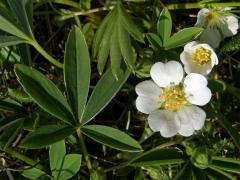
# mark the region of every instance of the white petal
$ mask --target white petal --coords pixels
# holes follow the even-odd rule
[[[204,43],[210,44],[213,48],[217,48],[219,45],[222,39],[223,39],[220,33],[217,28],[211,28],[209,27],[205,29],[200,36],[200,41]]]
[[[157,84],[150,80],[145,80],[147,81],[144,81],[136,85],[135,90],[138,95],[141,96],[153,98],[157,98],[158,97],[162,94],[162,90]]]
[[[204,88],[205,87],[207,87],[208,81],[207,83],[207,79],[203,76],[199,74],[193,73],[191,73],[187,75],[184,80],[184,87],[185,91],[190,92],[188,91],[193,91]]]
[[[159,131],[163,137],[171,137],[175,135],[179,131],[180,127],[180,122],[176,117],[176,113],[172,111],[164,110],[158,110],[151,113],[148,118],[149,125],[150,127],[154,132]]]
[[[194,48],[193,47],[197,45],[199,43],[197,41],[193,41],[188,43],[184,46],[184,51],[190,51]]]
[[[142,96],[138,96],[136,100],[136,106],[137,110],[143,113],[148,114],[149,114],[155,110],[159,108],[158,107],[157,99],[153,98],[144,97]]]
[[[165,64],[160,62],[154,64],[151,69],[150,72],[152,78],[157,85],[161,87],[166,87],[172,85],[172,84],[177,85],[180,83],[183,77],[183,69],[180,63],[176,61],[169,61],[169,62]]]
[[[178,111],[177,116],[179,119],[181,123],[180,127],[181,127],[179,131],[177,132],[184,136],[190,136],[193,134],[194,130],[198,130],[202,128],[204,124],[206,116],[205,112],[200,108],[196,106],[185,106],[180,110]]]
[[[212,94],[209,88],[205,87],[206,88],[197,89],[199,90],[185,91],[185,92],[187,100],[192,104],[198,105],[201,106],[205,105],[210,101]]]
[[[197,21],[195,25],[195,26],[200,27],[204,27],[206,24],[206,17],[209,12],[209,9],[205,8],[204,8],[200,10],[197,15]]]
[[[237,31],[239,27],[238,20],[236,17],[232,16],[228,16],[226,17],[225,18],[225,23],[222,23],[220,26],[222,32],[225,37],[229,37],[234,35],[237,34]]]

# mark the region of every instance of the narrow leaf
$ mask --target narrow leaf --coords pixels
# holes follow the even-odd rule
[[[158,20],[157,25],[157,30],[162,42],[164,46],[165,44],[168,40],[171,34],[172,28],[172,21],[171,16],[167,8],[164,8],[161,13]]]
[[[100,125],[88,125],[82,127],[82,130],[85,135],[98,142],[111,147],[117,149],[124,151],[128,151],[132,152],[137,151],[141,151],[141,147],[139,143],[135,140],[125,133],[117,129],[115,129],[111,127]]]
[[[183,154],[177,150],[175,149],[154,149],[152,150],[151,150],[142,154],[134,159],[131,163],[132,164],[136,166],[146,166],[159,165],[178,164],[185,162],[185,158]]]
[[[187,162],[184,166],[174,179],[175,180],[191,180],[192,178],[192,167],[191,163],[188,162],[188,164]]]
[[[212,157],[212,160],[211,167],[213,167],[227,171],[234,173],[238,173],[239,175],[240,171],[240,161],[235,159],[222,157]]]
[[[115,12],[114,11],[113,9],[112,11],[110,11],[106,17],[105,17],[103,21],[100,25],[96,33],[95,37],[93,41],[93,57],[97,57],[98,51],[102,40],[106,30],[107,29],[109,28],[108,23],[112,21]]]
[[[175,48],[176,47],[181,46],[197,37],[202,31],[203,30],[202,28],[194,27],[189,27],[191,28],[186,28],[176,33],[167,40],[164,46],[167,49]]]
[[[4,47],[9,46],[17,45],[22,43],[26,43],[26,41],[18,37],[12,36],[0,36],[0,48]]]
[[[119,44],[123,58],[126,64],[132,72],[133,70],[134,72],[135,67],[134,67],[135,65],[134,64],[135,60],[133,48],[131,44],[131,41],[130,36],[127,31],[123,28],[123,26],[119,24],[118,28]]]
[[[25,113],[26,111],[24,108],[19,105],[9,102],[1,100],[0,101],[0,111],[13,112],[21,113]]]
[[[150,42],[152,47],[157,50],[159,50],[163,45],[162,39],[156,34],[152,33],[148,33],[146,37],[147,37],[148,41]]]
[[[15,25],[13,24],[1,15],[0,16],[0,29],[10,34],[14,35],[27,41],[28,41],[32,40],[29,38],[27,34],[26,34]]]
[[[84,110],[86,103],[88,94],[90,79],[91,68],[90,67],[90,58],[88,50],[88,47],[83,34],[79,28],[78,27],[74,27],[74,29],[70,32],[67,43],[66,48],[65,54],[64,69],[64,75],[66,87],[68,94],[71,108],[74,114],[76,119],[80,119]]]
[[[208,174],[206,175],[209,176],[217,180],[236,180],[236,178],[231,175],[230,174],[223,171],[219,169],[213,168],[215,167],[211,167],[207,169],[204,171]]]
[[[66,100],[58,88],[49,80],[41,73],[34,69],[27,66],[18,64],[19,65],[15,65],[15,72],[19,81],[25,90],[40,107],[54,116],[65,122],[65,123],[74,124],[76,123],[73,116],[69,106]]]
[[[21,121],[23,119],[22,115],[13,115],[15,116],[11,116],[5,117],[0,119],[0,131],[6,128],[6,127],[11,125],[17,122],[17,121]]]
[[[124,71],[119,71],[119,73],[118,80],[116,80],[112,73],[110,69],[105,72],[105,73],[101,78],[95,87],[89,99],[83,116],[81,121],[82,125],[86,124],[88,122],[96,116],[111,100],[117,93],[127,79],[130,74],[130,73],[127,69]]]
[[[20,145],[21,147],[31,149],[35,149],[42,148],[46,146],[50,145],[61,140],[62,140],[70,135],[74,132],[74,128],[72,126],[54,125],[49,125],[47,126],[43,126],[38,129],[37,130],[30,133],[23,139]]]
[[[121,51],[119,45],[118,31],[118,27],[116,25],[113,29],[113,31],[111,39],[110,56],[111,63],[111,67],[113,74],[118,81],[118,71],[121,70],[121,66],[122,58]]]
[[[28,17],[26,11],[26,1],[20,0],[21,1],[17,0],[7,0],[10,7],[15,17],[18,21],[21,26],[24,30],[24,32],[30,36],[31,37],[33,37],[33,35],[30,24],[29,23]]]

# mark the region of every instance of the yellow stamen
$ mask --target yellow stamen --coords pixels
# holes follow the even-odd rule
[[[199,65],[204,65],[211,61],[211,56],[212,52],[209,50],[205,48],[201,47],[197,49],[196,49],[195,53],[193,55],[193,60]]]
[[[168,87],[163,90],[163,94],[159,99],[159,103],[163,109],[167,110],[178,111],[182,106],[183,105],[187,103],[187,101],[185,97],[185,95],[183,91],[182,87],[178,86],[173,86],[175,87]]]

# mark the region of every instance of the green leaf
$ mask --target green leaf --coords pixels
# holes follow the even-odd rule
[[[158,20],[157,25],[157,31],[159,35],[162,42],[163,42],[163,46],[165,46],[165,44],[168,40],[171,34],[172,28],[172,21],[171,16],[167,8],[164,8],[161,13]]]
[[[115,16],[115,11],[113,10],[108,13],[108,14],[104,19],[98,29],[96,33],[95,37],[93,41],[93,57],[97,57],[98,52],[100,45],[105,33],[109,27],[109,23],[112,21]]]
[[[123,58],[128,67],[131,71],[134,71],[135,67],[134,63],[135,61],[133,48],[131,44],[131,41],[130,36],[127,31],[123,28],[123,26],[119,24],[118,29],[118,34],[119,44]]]
[[[9,46],[17,45],[22,43],[26,43],[26,41],[22,39],[15,36],[0,36],[0,48],[4,47]]]
[[[132,164],[136,166],[146,166],[159,165],[178,164],[185,162],[185,158],[183,154],[177,150],[175,149],[155,149],[148,151],[135,158],[135,159],[131,161],[131,165]]]
[[[116,17],[116,13],[113,9],[112,12],[111,19],[109,19],[109,21],[107,25],[107,29],[105,31],[100,44],[99,47],[97,59],[98,59],[98,63],[97,67],[100,74],[102,74],[103,71],[106,63],[107,61],[108,56],[110,52],[110,45],[109,40],[111,39],[112,31],[114,26],[114,22]]]
[[[61,177],[60,176],[61,171],[60,171],[64,158],[66,154],[66,149],[64,140],[63,140],[61,141],[60,141],[56,143],[51,145],[49,151],[50,166],[52,173],[53,177],[57,179],[59,178],[57,177]]]
[[[163,43],[160,37],[156,34],[152,33],[148,33],[147,36],[146,36],[152,47],[153,48],[157,50],[159,50],[163,45]]]
[[[13,112],[21,113],[25,113],[26,111],[24,108],[16,104],[9,102],[1,100],[0,101],[0,111]]]
[[[194,27],[189,27],[191,28],[186,28],[176,33],[167,40],[164,46],[167,49],[175,48],[176,47],[181,46],[195,38],[201,33],[203,29],[202,28]]]
[[[141,151],[141,147],[138,142],[125,133],[117,129],[115,129],[111,127],[100,125],[86,125],[81,128],[84,134],[94,140],[98,142],[116,149],[124,151],[131,151],[129,152]]]
[[[25,90],[40,107],[54,116],[58,118],[66,123],[71,124],[75,124],[76,122],[73,116],[69,106],[66,100],[58,88],[49,80],[41,73],[34,69],[27,66],[18,64],[19,65],[15,65],[15,72],[19,81]]]
[[[240,161],[235,159],[222,157],[212,157],[212,161],[211,166],[212,167],[223,170],[228,171],[230,172],[239,174],[240,172]]]
[[[210,177],[215,179],[216,180],[236,180],[236,178],[229,174],[219,169],[213,168],[215,167],[211,167],[205,170],[205,171],[207,174],[207,176],[211,176]]]
[[[130,74],[130,72],[126,69],[125,71],[121,70],[119,72],[118,80],[116,80],[111,71],[112,70],[107,70],[103,76],[101,78],[95,87],[88,101],[85,111],[81,120],[81,124],[83,125],[87,123],[97,115],[111,100],[117,93],[127,79]]]
[[[4,129],[8,126],[13,125],[11,124],[18,122],[16,121],[21,121],[23,117],[21,116],[23,115],[13,115],[15,116],[11,116],[5,117],[0,119],[0,131]]]
[[[32,168],[30,169],[24,170],[22,174],[22,176],[23,176],[30,179],[35,180],[51,180],[51,177],[49,175],[42,171],[36,168]]]
[[[120,73],[117,71],[121,70],[121,66],[122,58],[121,51],[119,45],[118,30],[118,26],[114,26],[116,27],[113,27],[113,32],[111,37],[111,41],[110,54],[111,66],[112,72],[116,79],[118,80],[118,75],[119,77],[118,73]]]
[[[20,24],[22,28],[23,28],[25,33],[29,35],[31,37],[33,37],[33,35],[30,24],[29,23],[28,17],[26,11],[26,2],[28,1],[19,0],[21,1],[17,0],[7,0],[10,7],[12,11],[12,12],[17,20]]]
[[[124,29],[130,34],[131,34],[132,37],[140,42],[144,43],[143,33],[142,33],[140,29],[134,22],[131,16],[127,13],[125,7],[124,9],[123,5],[121,1],[118,1],[118,3],[117,8],[120,19],[119,18],[120,24],[120,26],[125,28]]]
[[[58,180],[64,180],[69,179],[76,174],[80,170],[82,155],[78,154],[69,154],[67,155],[66,155],[63,161],[58,178]]]
[[[9,88],[8,89],[8,94],[10,97],[15,99],[21,102],[26,102],[24,103],[32,102],[32,101],[31,97],[22,90],[19,90],[21,91],[15,89]]]
[[[76,119],[81,119],[86,103],[87,100],[89,87],[91,70],[90,65],[90,60],[87,43],[86,42],[83,34],[79,28],[78,27],[74,27],[74,29],[70,32],[67,43],[66,48],[65,54],[64,69],[64,75],[66,87],[68,94],[71,108],[74,114]]]
[[[0,15],[0,30],[2,30],[8,33],[23,39],[27,41],[31,41],[31,38],[21,30],[15,25],[13,24],[8,20],[4,17]]]
[[[9,147],[12,142],[16,137],[21,129],[24,121],[24,119],[19,119],[21,120],[16,121],[10,125],[6,128],[5,128],[3,133],[1,134],[0,139],[0,144],[3,149],[4,150]]]
[[[233,128],[231,123],[226,119],[224,115],[219,112],[215,115],[217,116],[220,123],[227,131],[232,138],[235,144],[238,148],[239,150],[240,148],[240,135],[237,130]]]
[[[43,126],[36,130],[28,134],[22,141],[20,145],[21,147],[31,149],[35,149],[42,148],[46,146],[50,145],[63,139],[70,135],[74,132],[74,128],[72,126],[56,125],[49,125],[47,126]]]
[[[223,81],[211,79],[212,80],[208,80],[208,86],[211,90],[213,92],[222,92],[226,90],[226,86],[224,82]]]

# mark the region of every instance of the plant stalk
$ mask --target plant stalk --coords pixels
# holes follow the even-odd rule
[[[63,64],[58,61],[55,59],[44,50],[34,39],[30,44],[44,57],[50,62],[56,66],[60,68],[63,68]]]
[[[91,175],[93,170],[92,166],[89,154],[88,154],[86,146],[84,142],[84,141],[81,131],[80,127],[77,128],[77,133],[79,140],[83,155],[85,159],[87,167],[90,173]]]

